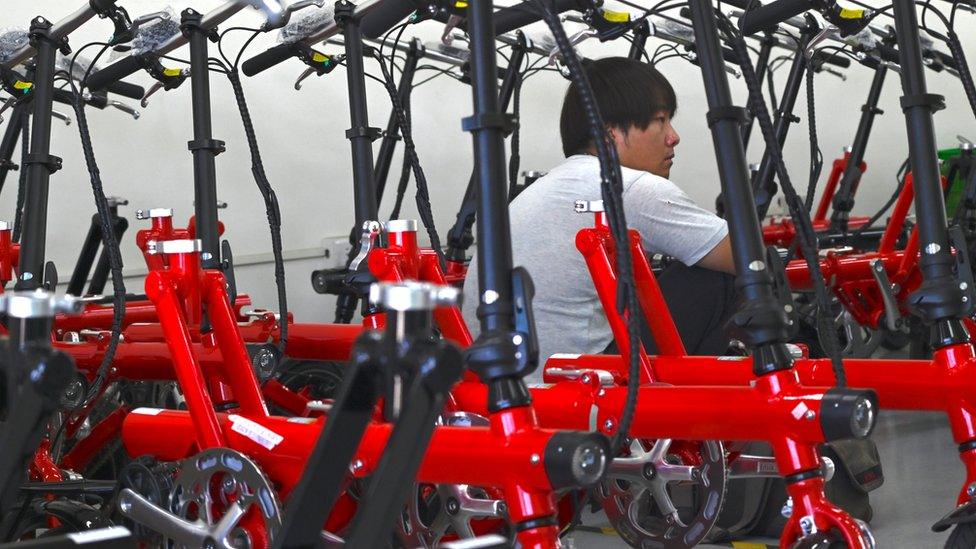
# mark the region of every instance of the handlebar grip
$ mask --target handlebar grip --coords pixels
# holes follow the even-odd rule
[[[139,100],[145,95],[145,89],[141,86],[123,81],[119,81],[108,85],[105,89],[107,92],[132,99]]]
[[[830,64],[845,69],[850,67],[851,63],[851,59],[844,55],[834,52],[829,52],[822,50],[818,50],[814,54],[811,60],[814,67],[824,64]]]
[[[142,60],[137,56],[129,55],[102,69],[91,74],[87,81],[87,85],[93,90],[101,90],[137,72],[143,67]]]
[[[931,57],[933,57],[943,65],[948,68],[953,70],[959,73],[959,67],[955,59],[952,55],[946,54],[940,51],[935,50],[931,50]]]
[[[519,3],[512,6],[500,9],[494,13],[493,19],[496,35],[504,34],[543,19],[542,14],[534,3]],[[579,0],[555,0],[555,7],[556,13],[560,13],[581,8]]]
[[[67,89],[55,89],[53,98],[56,102],[71,106],[73,105],[75,94]],[[104,93],[96,93],[91,94],[90,98],[85,102],[87,105],[100,110],[105,108],[108,104],[108,100]]]
[[[298,47],[296,43],[282,43],[271,48],[245,61],[242,65],[242,72],[247,76],[252,76],[278,65],[298,53]]]
[[[877,52],[883,60],[891,63],[900,64],[900,56],[898,50],[893,46],[882,43],[877,44]]]
[[[412,0],[386,0],[381,7],[379,6],[368,13],[361,19],[360,28],[363,36],[367,38],[379,38],[386,32],[404,19],[412,14],[417,8],[416,3]]]
[[[814,3],[810,0],[778,0],[765,6],[744,13],[740,19],[739,24],[741,32],[745,35],[750,35],[774,27],[780,23],[804,12],[812,8]]]
[[[737,55],[734,50],[728,47],[722,47],[721,51],[723,59],[727,62],[737,66],[739,65],[739,59]]]

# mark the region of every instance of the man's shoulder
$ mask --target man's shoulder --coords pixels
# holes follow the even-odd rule
[[[664,195],[683,194],[683,191],[673,182],[669,179],[645,171],[622,167],[621,168],[622,181],[625,193],[636,192],[642,194]]]

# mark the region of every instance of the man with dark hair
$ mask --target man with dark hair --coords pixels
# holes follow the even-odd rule
[[[729,344],[721,326],[732,310],[734,266],[726,221],[696,205],[687,194],[668,179],[680,138],[671,123],[677,109],[675,92],[665,77],[652,66],[626,58],[615,57],[588,62],[584,68],[609,134],[617,148],[623,179],[625,214],[630,227],[639,231],[645,251],[673,257],[677,261],[657,277],[687,350],[692,354],[713,355],[725,353]],[[601,199],[599,164],[575,83],[568,88],[561,111],[560,130],[565,160],[521,193],[510,205],[510,213],[514,264],[526,267],[535,282],[536,294],[533,302],[542,360],[554,353],[599,353],[613,347],[612,333],[583,258],[574,245],[578,230],[592,226],[593,217],[573,212],[574,201]],[[465,285],[464,311],[470,327],[478,327],[474,310],[484,301],[478,295],[476,257],[472,262]],[[650,352],[657,347],[645,337]]]

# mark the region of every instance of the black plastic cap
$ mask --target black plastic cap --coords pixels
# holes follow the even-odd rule
[[[870,435],[875,425],[879,408],[876,393],[872,390],[840,388],[832,388],[825,393],[821,402],[820,421],[824,436],[826,441],[846,439],[863,439]]]
[[[569,432],[558,432],[550,439],[545,451],[544,462],[547,474],[554,490],[569,488],[586,488],[594,485],[602,479],[608,469],[611,456],[609,440],[604,435],[597,433]]]

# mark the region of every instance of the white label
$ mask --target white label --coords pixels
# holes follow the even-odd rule
[[[530,383],[526,385],[530,389],[548,389],[554,386],[556,384],[548,383]]]
[[[125,537],[131,535],[130,531],[126,528],[121,526],[114,526],[105,528],[82,532],[68,534],[67,537],[77,544],[95,543],[113,539]]]
[[[142,407],[134,409],[129,413],[136,414],[147,415],[154,416],[159,414],[164,410],[157,408]]]
[[[803,402],[800,402],[791,412],[794,418],[798,420],[802,418],[809,409]]]
[[[265,427],[253,421],[238,415],[230,415],[229,418],[232,423],[231,429],[267,449],[271,450],[275,447],[282,441],[284,437]]]
[[[549,356],[549,359],[563,359],[572,360],[580,358],[583,355],[579,354],[560,353],[556,353]]]
[[[715,358],[718,360],[721,361],[738,361],[745,360],[750,357],[742,356],[720,356]]]
[[[307,424],[311,424],[316,422],[315,418],[297,417],[292,417],[285,420],[290,423]]]

